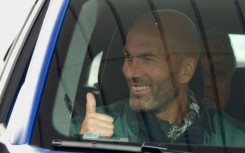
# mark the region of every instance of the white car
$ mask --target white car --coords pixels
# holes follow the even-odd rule
[[[245,137],[236,135],[234,131],[227,132],[225,122],[226,115],[232,126],[236,127],[245,133],[245,93],[245,1],[241,0],[101,0],[11,0],[7,1],[1,0],[0,5],[0,105],[0,152],[94,152],[219,152],[245,152]],[[127,82],[122,71],[125,60],[135,56],[125,54],[124,50],[128,32],[131,26],[143,13],[156,11],[157,10],[171,10],[183,13],[192,21],[200,35],[201,44],[200,57],[194,74],[189,84],[189,88],[201,102],[200,106],[211,107],[220,115],[219,121],[220,131],[223,131],[221,141],[231,136],[230,142],[226,141],[221,145],[208,145],[200,143],[192,143],[189,139],[181,143],[167,140],[155,141],[154,135],[164,135],[164,132],[151,134],[159,130],[155,127],[148,129],[148,125],[156,125],[152,120],[147,120],[145,126],[137,125],[141,128],[145,127],[150,131],[146,136],[149,140],[139,141],[132,141],[131,137],[113,135],[112,137],[102,136],[97,131],[80,134],[79,132],[86,113],[86,95],[89,91],[95,95],[97,109],[108,108],[114,105],[119,101],[125,104],[130,97],[130,93]],[[135,90],[142,90],[148,87],[135,87]],[[153,15],[158,26],[158,15]],[[149,58],[144,55],[145,61]],[[119,110],[113,113],[120,114]],[[138,66],[144,66],[141,62]],[[110,114],[106,110],[104,114]],[[174,46],[178,46],[177,42]]]

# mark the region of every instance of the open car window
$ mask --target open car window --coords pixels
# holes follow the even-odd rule
[[[245,133],[245,115],[241,112],[245,110],[244,99],[245,86],[244,81],[245,76],[244,37],[244,2],[227,0],[218,1],[188,0],[126,0],[122,1],[116,0],[71,0],[54,53],[43,95],[32,143],[45,147],[49,147],[52,141],[58,139],[78,141],[90,140],[138,143],[150,142],[168,144],[180,144],[231,147],[244,147]],[[96,108],[94,112],[112,117],[114,128],[109,136],[104,136],[103,132],[98,131],[98,127],[108,127],[103,122],[94,122],[96,130],[84,127],[87,132],[83,133],[82,124],[88,116],[87,99],[87,93],[92,93],[96,101]],[[191,54],[184,72],[190,72],[188,76],[180,78],[180,73],[185,62],[174,62]],[[148,20],[155,23],[156,28],[149,30]],[[93,116],[96,121],[101,119],[97,116]],[[174,34],[178,35],[177,40],[173,39]],[[184,91],[183,97],[177,97]],[[181,31],[186,28],[191,31]],[[149,18],[144,21],[145,15]],[[147,35],[153,39],[148,39]]]

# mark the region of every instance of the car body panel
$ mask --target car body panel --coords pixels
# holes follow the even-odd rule
[[[32,133],[31,129],[33,128],[36,117],[39,104],[43,88],[46,78],[51,58],[52,57],[55,43],[54,43],[57,39],[60,27],[67,5],[68,1],[53,0],[50,4],[47,14],[46,18],[44,20],[43,26],[35,49],[33,55],[32,59],[31,59],[29,68],[28,68],[25,80],[21,88],[11,115],[7,129],[7,133],[9,133],[9,139],[11,144],[24,144],[29,142]],[[23,116],[20,120],[18,116]],[[15,128],[17,124],[19,128]],[[28,89],[33,89],[31,91]]]
[[[22,16],[28,16],[19,22],[22,22],[20,23],[10,23],[13,24],[22,25],[20,26],[12,29],[16,29],[13,37],[14,37],[11,41],[12,45],[9,49],[8,55],[5,57],[2,58],[6,58],[5,60],[1,59],[2,60],[5,62],[1,64],[0,71],[0,99],[2,102],[2,96],[4,92],[10,76],[12,72],[16,62],[20,54],[22,48],[26,39],[27,38],[30,31],[34,22],[40,11],[45,1],[46,0],[40,0],[36,3],[31,3],[32,5],[29,4],[30,12],[25,12],[25,15]],[[7,39],[6,41],[8,41],[8,38],[5,39]],[[4,55],[6,54],[2,54],[0,55]],[[7,44],[7,42],[6,43],[3,44]],[[2,52],[5,53],[5,51]]]

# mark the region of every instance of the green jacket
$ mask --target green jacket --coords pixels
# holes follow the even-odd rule
[[[96,112],[110,115],[114,120],[114,136],[119,137],[126,137],[132,142],[150,142],[150,141],[162,143],[168,143],[191,144],[200,144],[218,146],[245,146],[245,127],[243,123],[239,122],[226,114],[211,107],[201,106],[199,117],[180,137],[173,142],[170,142],[159,130],[156,119],[150,115],[146,115],[143,113],[136,112],[131,109],[127,101],[123,101],[118,103],[111,105],[103,107],[98,107]],[[73,118],[71,122],[70,129],[70,135],[74,136],[78,134],[80,130],[82,121],[84,117],[80,115]],[[142,131],[147,133],[142,135]]]

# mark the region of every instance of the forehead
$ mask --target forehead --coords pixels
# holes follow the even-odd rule
[[[152,28],[142,31],[132,31],[128,33],[127,40],[125,47],[125,50],[131,54],[146,54],[144,53],[153,54],[157,54],[164,53],[162,41],[160,34],[157,28]]]

